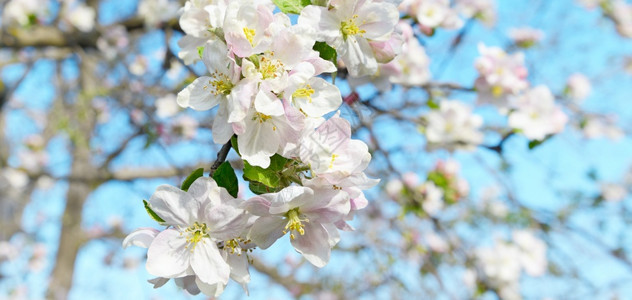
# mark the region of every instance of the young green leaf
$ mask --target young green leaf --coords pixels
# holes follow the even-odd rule
[[[161,224],[163,224],[165,221],[159,216],[150,208],[149,203],[145,200],[143,200],[143,202],[145,209],[151,218]]]
[[[309,0],[273,0],[274,4],[279,7],[279,8],[283,13],[292,14],[300,14],[300,13],[304,7],[311,4]]]
[[[313,47],[313,50],[315,50],[319,52],[319,56],[324,59],[332,62],[336,65],[337,59],[337,53],[335,49],[330,46],[325,42],[316,41]]]
[[[238,184],[238,180],[232,167],[229,162],[223,162],[218,168],[213,175],[213,178],[216,182],[218,186],[223,187],[227,190],[230,195],[237,198],[239,188]]]
[[[203,168],[199,168],[191,173],[183,182],[181,186],[181,189],[184,191],[188,191],[189,188],[194,181],[199,178],[203,176],[204,170]]]

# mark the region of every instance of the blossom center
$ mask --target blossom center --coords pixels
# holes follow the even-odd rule
[[[259,66],[258,70],[264,80],[266,79],[270,79],[279,77],[284,70],[284,66],[283,63],[276,59],[267,57],[262,55],[259,62]],[[270,56],[274,56],[274,53],[271,53]]]
[[[193,251],[195,247],[204,237],[208,237],[209,227],[204,223],[195,222],[195,223],[184,230],[184,232],[187,236],[186,240],[187,244],[186,248],[191,247],[191,251]]]
[[[348,36],[359,35],[366,33],[366,31],[359,28],[356,22],[358,15],[353,15],[352,18],[351,18],[346,21],[342,21],[341,24],[341,31],[343,35],[343,37],[345,40]]]
[[[294,231],[299,233],[300,235],[304,235],[305,231],[304,231],[302,222],[308,222],[308,219],[301,219],[298,207],[293,209],[289,210],[286,214],[288,221],[283,232],[285,235],[289,230],[291,240],[295,239]]]
[[[226,95],[230,94],[232,89],[234,86],[232,82],[229,77],[225,74],[217,71],[214,71],[210,76],[212,79],[208,81],[208,84],[203,87],[206,91],[210,86],[212,89],[208,91],[215,96],[220,95]]]
[[[312,98],[311,97],[315,92],[315,90],[311,88],[312,87],[308,84],[303,88],[298,89],[291,95],[295,98],[308,98],[310,103],[312,102]]]
[[[263,114],[263,113],[256,112],[252,120],[255,120],[259,122],[259,123],[263,123],[270,119],[271,117],[271,116]]]
[[[246,38],[252,47],[254,47],[254,41],[253,41],[255,34],[255,29],[247,28],[249,27],[244,27],[243,30],[243,32]]]

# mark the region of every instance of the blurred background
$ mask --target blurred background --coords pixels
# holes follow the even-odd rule
[[[445,1],[461,22],[460,26],[424,26],[411,7],[428,0],[405,1],[400,8],[402,16],[407,16],[427,57],[427,80],[416,86],[396,84],[385,90],[374,84],[360,85],[341,76],[336,82],[346,100],[339,111],[354,127],[354,137],[367,142],[374,157],[367,173],[382,182],[366,194],[370,205],[355,216],[353,232],[344,232],[327,266],[319,270],[304,261],[283,238],[264,253],[254,250],[249,293],[251,299],[632,299],[632,217],[629,193],[632,189],[632,2],[623,0],[467,0]],[[206,298],[188,294],[171,283],[154,290],[144,266],[146,250],[138,248],[121,249],[121,240],[136,227],[158,227],[142,206],[160,184],[178,185],[193,170],[203,166],[208,172],[221,146],[213,143],[210,127],[216,110],[201,112],[181,109],[175,102],[177,92],[207,70],[202,63],[186,65],[179,55],[178,40],[185,34],[177,21],[185,0],[0,0],[0,299],[175,299]],[[547,85],[568,118],[564,131],[539,143],[507,130],[507,118],[491,107],[476,104],[478,71],[475,65],[481,44],[498,47],[509,53],[523,53],[530,86]],[[484,119],[482,144],[469,151],[430,147],[422,129],[423,118],[440,99],[459,99]],[[247,298],[240,286],[231,281],[222,299]],[[231,152],[228,159],[236,170],[244,167],[238,156]],[[430,184],[442,191],[439,199],[431,199]],[[252,195],[244,184],[239,192],[246,198]]]

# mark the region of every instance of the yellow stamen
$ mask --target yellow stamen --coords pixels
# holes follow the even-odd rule
[[[349,19],[346,21],[341,22],[341,31],[343,35],[343,37],[346,41],[347,36],[357,35],[361,35],[365,33],[366,33],[366,31],[359,28],[357,24],[356,25],[356,20],[358,17],[358,15],[353,15],[351,19]]]
[[[500,86],[493,86],[491,90],[492,95],[496,98],[501,97],[503,93],[504,92],[502,87]]]
[[[336,154],[332,154],[331,159],[331,163],[330,161],[329,167],[330,169],[333,168],[334,162],[337,157],[338,157],[340,156]]]
[[[244,27],[243,30],[245,36],[248,41],[251,45],[253,48],[254,46],[254,44],[253,39],[255,35],[255,30],[253,29],[247,28],[249,27]]]
[[[315,92],[315,90],[311,88],[312,87],[308,84],[303,88],[298,89],[291,95],[295,98],[308,98],[310,103],[312,102],[312,98],[311,97]]]
[[[188,244],[184,247],[189,248],[187,247],[191,246],[191,251],[193,251],[197,243],[201,242],[203,238],[208,236],[209,227],[205,223],[201,223],[195,222],[194,224],[184,230],[187,235],[186,240]]]
[[[295,208],[287,212],[286,216],[288,220],[288,222],[285,227],[284,234],[290,231],[290,236],[291,240],[295,240],[295,236],[293,232],[294,231],[298,232],[301,236],[305,234],[304,228],[303,230],[304,225],[302,223],[303,221],[308,222],[308,220],[306,219],[301,219],[299,216],[299,208]]]
[[[258,120],[260,124],[261,123],[265,122],[271,118],[271,116],[267,115],[257,112],[256,112],[252,119],[253,120]]]

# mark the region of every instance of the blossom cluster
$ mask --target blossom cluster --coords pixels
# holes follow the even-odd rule
[[[490,26],[494,24],[496,19],[496,10],[494,0],[459,0],[455,1],[443,0],[404,0],[399,7],[402,12],[414,18],[418,23],[422,32],[432,36],[435,29],[439,28],[448,29],[459,29],[465,24],[464,19],[478,19],[486,25]]]
[[[266,249],[281,237],[288,235],[295,250],[316,267],[324,267],[329,260],[331,248],[341,239],[338,230],[354,230],[347,222],[352,219],[355,212],[368,204],[362,191],[377,184],[378,180],[368,178],[364,172],[372,157],[365,142],[351,138],[351,124],[335,112],[342,103],[341,92],[323,76],[338,70],[334,63],[337,55],[352,76],[362,76],[377,73],[379,63],[386,63],[395,57],[380,50],[390,47],[399,14],[394,4],[378,1],[331,1],[327,7],[308,5],[299,10],[280,6],[281,12],[274,13],[275,5],[269,1],[186,1],[179,24],[186,34],[180,41],[181,50],[178,55],[187,63],[203,62],[208,73],[195,79],[175,97],[180,107],[203,111],[217,108],[212,126],[214,143],[231,145],[244,161],[244,176],[255,196],[245,200],[238,194],[235,173],[227,162],[210,178],[192,174],[181,188],[165,185],[159,187],[146,204],[149,214],[167,229],[139,228],[124,240],[124,247],[132,245],[148,248],[146,268],[157,279],[151,281],[156,288],[171,279],[191,293],[202,293],[213,296],[220,295],[230,278],[245,287],[249,281],[248,265],[254,248]],[[170,116],[175,109],[163,106],[159,111]],[[298,14],[298,22],[293,24],[286,12]]]
[[[632,38],[632,5],[624,0],[578,0],[579,3],[585,7],[591,9],[598,6],[602,8],[603,14],[614,22],[617,30],[622,37]]]
[[[47,0],[12,0],[7,2],[2,13],[2,22],[4,26],[19,26],[26,27],[49,21],[51,16],[51,1]],[[82,2],[74,0],[62,0],[59,14],[63,22],[62,25],[66,26],[69,31],[76,30],[83,32],[89,32],[94,29],[96,21],[96,11],[91,7]]]
[[[458,202],[469,194],[469,183],[463,178],[459,177],[460,165],[456,160],[439,160],[431,171],[427,173],[427,178],[424,182],[420,183],[417,175],[413,173],[406,173],[403,177],[403,181],[396,179],[389,181],[386,186],[386,193],[395,201],[402,202],[407,210],[414,211],[418,213],[422,212],[430,216],[436,216],[446,207],[454,204]]]
[[[522,271],[531,276],[537,277],[543,275],[547,269],[546,244],[535,236],[533,232],[528,230],[516,230],[512,232],[512,241],[497,241],[493,247],[489,248],[479,248],[476,252],[476,258],[482,271],[479,279],[494,288],[498,289],[499,296],[503,299],[521,299],[520,292],[520,278]]]

